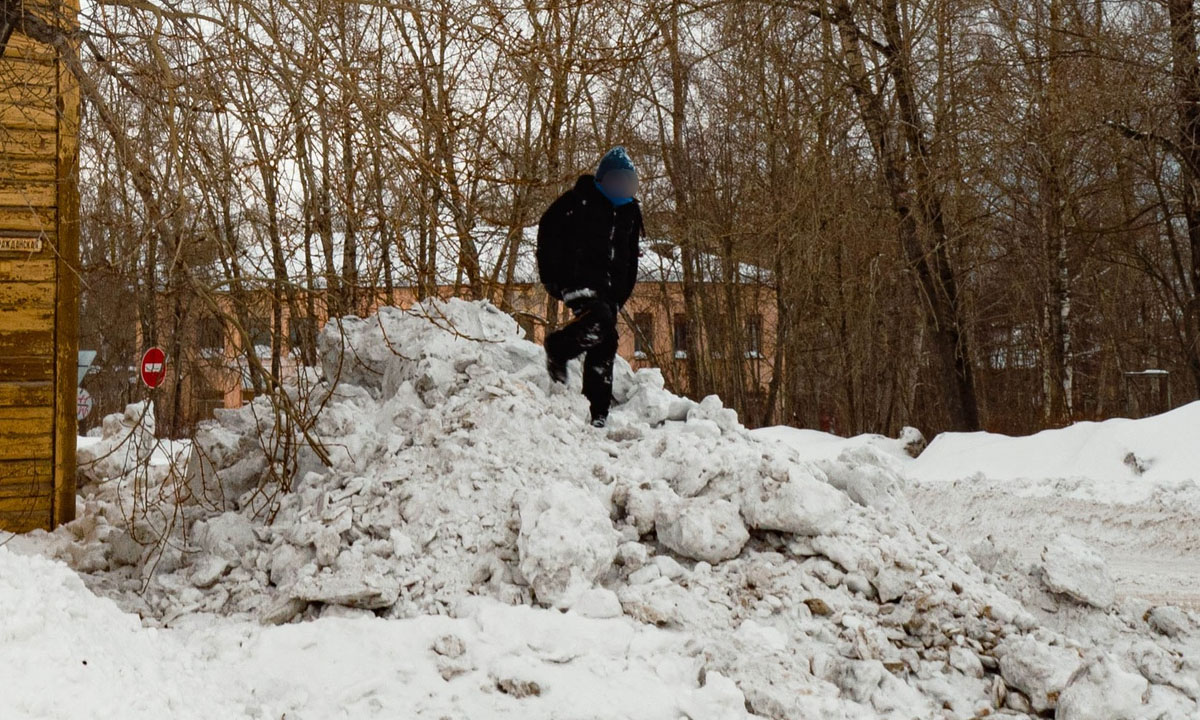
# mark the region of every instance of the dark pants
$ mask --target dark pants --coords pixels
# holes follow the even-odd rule
[[[571,308],[576,316],[574,321],[548,336],[545,341],[545,348],[550,357],[564,364],[585,352],[583,372],[583,393],[590,403],[592,419],[606,418],[611,404],[613,365],[618,343],[615,307],[608,302],[593,299]]]

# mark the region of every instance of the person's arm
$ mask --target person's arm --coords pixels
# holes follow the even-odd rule
[[[565,217],[571,201],[569,192],[557,198],[543,214],[539,222],[536,255],[539,274],[539,278],[551,296],[561,300],[563,289],[565,258]]]

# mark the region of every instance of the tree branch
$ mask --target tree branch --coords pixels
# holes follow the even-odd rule
[[[1156,144],[1175,156],[1178,160],[1188,166],[1191,171],[1200,178],[1200,168],[1195,165],[1175,142],[1168,138],[1157,133],[1138,130],[1124,123],[1113,120],[1105,120],[1104,124],[1114,129],[1127,138],[1132,140]]]

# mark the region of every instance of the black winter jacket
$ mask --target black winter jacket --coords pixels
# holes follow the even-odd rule
[[[540,278],[552,296],[561,300],[564,292],[576,290],[591,290],[604,300],[623,305],[631,294],[637,278],[640,233],[642,229],[642,216],[636,199],[618,208],[596,187],[593,174],[585,174],[577,180],[574,187],[562,195],[545,211],[539,223],[537,257]]]

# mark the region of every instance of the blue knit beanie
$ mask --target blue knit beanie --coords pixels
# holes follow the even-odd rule
[[[613,170],[624,170],[635,171],[635,168],[624,147],[618,145],[605,154],[600,162],[595,174],[595,178],[599,182],[608,171]]]

